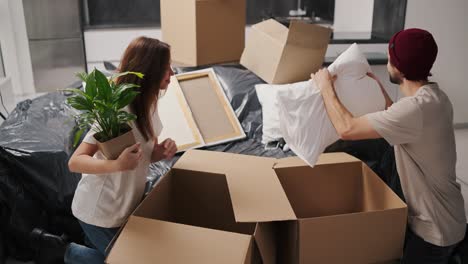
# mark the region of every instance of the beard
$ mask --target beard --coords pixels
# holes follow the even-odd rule
[[[389,74],[389,79],[391,83],[399,85],[401,84],[403,80],[401,80],[403,79],[397,76],[393,76],[390,72]]]

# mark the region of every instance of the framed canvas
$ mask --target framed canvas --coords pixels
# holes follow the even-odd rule
[[[172,77],[171,82],[165,95],[159,100],[158,109],[163,126],[162,132],[160,136],[160,142],[166,138],[171,138],[176,141],[179,151],[184,151],[193,148],[205,146],[209,146],[245,138],[245,134],[212,68],[208,69],[180,74]]]

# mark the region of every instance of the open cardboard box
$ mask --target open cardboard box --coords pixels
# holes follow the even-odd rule
[[[245,0],[161,0],[161,19],[162,39],[171,45],[172,60],[180,65],[189,66],[195,66],[235,61],[239,61],[241,55],[244,48],[245,40],[246,10],[246,4]]]
[[[207,151],[189,150],[179,160],[168,174],[162,178],[129,219],[110,252],[107,263],[184,263],[375,263],[399,258],[402,252],[407,210],[406,205],[362,162],[346,154],[340,153],[322,154],[316,167],[311,168],[298,158],[277,159]]]
[[[400,258],[403,248],[403,244],[406,226],[407,209],[405,204],[398,197],[366,164],[346,154],[323,154],[320,158],[317,166],[313,168],[307,166],[297,158],[285,159],[275,165],[274,169],[297,217],[297,221],[290,221],[280,222],[277,227],[280,243],[287,246],[278,248],[278,263],[382,263]]]
[[[289,29],[275,20],[269,19],[252,26],[247,37],[244,51],[243,51],[240,62],[246,68],[253,72],[269,84],[283,84],[304,81],[310,79],[310,74],[315,72],[322,67],[325,55],[331,35],[331,29],[321,26],[298,21],[291,21]]]

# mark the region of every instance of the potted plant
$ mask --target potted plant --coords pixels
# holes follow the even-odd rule
[[[67,104],[81,112],[76,117],[78,122],[79,132],[79,137],[85,131],[90,128],[97,132],[93,135],[97,141],[98,148],[104,155],[107,159],[116,159],[125,148],[135,144],[135,139],[131,128],[128,123],[136,119],[135,115],[126,111],[124,108],[132,102],[139,92],[135,90],[139,85],[127,83],[116,84],[115,80],[121,76],[132,74],[143,79],[143,74],[135,72],[125,72],[116,74],[108,79],[103,73],[95,68],[90,74],[82,73],[76,75],[84,82],[83,89],[65,89],[73,94],[67,98]]]

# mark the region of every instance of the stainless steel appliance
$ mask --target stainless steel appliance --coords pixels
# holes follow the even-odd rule
[[[23,0],[23,6],[24,10],[34,77],[35,86],[36,92],[45,92],[63,88],[76,81],[75,73],[85,70],[86,63],[82,28],[81,23],[81,12],[79,0]]]

